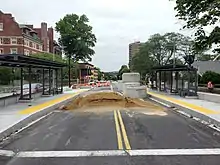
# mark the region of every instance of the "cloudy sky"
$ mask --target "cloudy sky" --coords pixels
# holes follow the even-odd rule
[[[180,31],[182,24],[175,17],[174,4],[167,0],[61,0],[6,0],[1,5],[1,10],[4,12],[8,12],[13,14],[17,22],[21,23],[34,24],[34,26],[40,26],[40,22],[47,22],[49,27],[50,26],[54,27],[56,22],[66,14],[71,13],[82,14],[86,14],[89,19],[92,26],[97,37],[97,43],[95,49],[96,53],[93,59],[92,63],[99,67],[104,71],[119,70],[120,66],[124,64],[128,64],[128,44],[135,41],[146,41],[149,37],[151,35],[155,33],[163,33],[172,31],[185,33],[184,31]],[[57,33],[55,37],[58,37]]]

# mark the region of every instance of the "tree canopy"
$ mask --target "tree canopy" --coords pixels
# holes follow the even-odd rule
[[[2,85],[6,85],[10,84],[11,79],[12,81],[13,76],[12,69],[10,68],[4,67],[0,67],[0,84]]]
[[[142,78],[146,76],[146,74],[150,72],[151,68],[154,66],[170,64],[181,64],[184,62],[183,57],[187,55],[191,55],[193,50],[193,42],[190,38],[179,33],[178,33],[170,32],[172,33],[167,33],[163,35],[159,34],[155,34],[150,37],[146,43],[141,46],[139,51],[133,58],[131,64],[131,70],[134,71],[138,72],[141,74]],[[175,53],[175,57],[174,59],[174,55]]]
[[[71,59],[76,62],[80,60],[84,61],[89,60],[87,61],[91,61],[91,57],[93,56],[95,52],[94,53],[93,46],[94,48],[96,42],[96,38],[92,31],[92,26],[89,25],[89,20],[86,15],[83,15],[79,16],[76,14],[68,14],[58,21],[55,28],[56,30],[60,35],[59,42],[62,47],[63,47],[66,56],[73,58]]]
[[[53,60],[57,62],[65,63],[65,60],[62,59],[62,56],[50,53],[44,53],[46,52],[42,53],[39,53],[31,54],[32,57],[40,58],[43,59],[53,61]]]
[[[220,1],[218,0],[175,0],[176,4],[175,9],[177,12],[176,17],[182,20],[186,23],[183,28],[187,28],[196,30],[195,35],[195,42],[194,46],[196,51],[199,52],[209,49],[213,47],[216,52],[220,52],[220,29],[219,25],[220,17]],[[207,27],[212,30],[211,31],[207,31]]]
[[[130,71],[130,70],[127,65],[122,65],[118,73],[118,79],[122,79],[122,74],[125,73],[129,73]]]

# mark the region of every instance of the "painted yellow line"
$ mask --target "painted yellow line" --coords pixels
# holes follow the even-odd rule
[[[121,132],[120,129],[117,115],[116,111],[114,111],[114,116],[116,129],[117,139],[118,145],[118,149],[121,150],[123,149],[122,140]]]
[[[81,92],[77,92],[73,94],[67,94],[61,97],[57,98],[53,100],[48,101],[38,105],[30,107],[26,109],[19,111],[19,114],[30,114],[34,112],[39,111],[45,108],[53,105],[60,102],[68,99],[74,96],[75,96]]]
[[[118,112],[118,116],[121,127],[123,137],[125,145],[126,150],[131,150],[131,148],[128,138],[124,124],[122,119],[120,111],[116,111]]]
[[[167,101],[175,103],[181,106],[188,107],[186,108],[192,109],[196,111],[200,112],[204,114],[219,114],[219,112],[212,110],[199,106],[192,104],[179,100],[169,97],[164,96],[164,95],[157,94],[150,92],[146,92],[151,95]]]

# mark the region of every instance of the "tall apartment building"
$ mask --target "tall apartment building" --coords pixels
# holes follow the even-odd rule
[[[130,43],[129,46],[129,66],[131,69],[130,63],[131,65],[132,59],[138,52],[139,52],[140,48],[143,43],[142,44],[139,40],[138,42]]]
[[[20,24],[16,22],[14,17],[9,13],[4,13],[0,11],[0,54],[22,54],[27,55],[42,52],[47,52],[61,54],[61,49],[57,43],[54,40],[53,28],[48,28],[47,30],[47,24],[45,23],[41,23],[41,28],[34,28],[33,25]]]

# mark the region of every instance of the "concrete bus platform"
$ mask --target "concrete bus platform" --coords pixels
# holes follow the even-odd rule
[[[220,127],[220,103],[213,102],[205,100],[203,100],[195,98],[184,98],[177,95],[172,95],[167,93],[161,92],[156,91],[148,89],[148,91],[147,92],[151,99],[152,99],[167,106],[174,107],[183,112],[184,112],[192,117],[195,117],[200,119],[204,121],[214,125]]]
[[[47,113],[55,108],[56,108],[61,105],[64,104],[77,95],[83,92],[89,90],[87,89],[79,89],[71,90],[64,90],[64,94],[57,95],[49,97],[41,97],[31,102],[27,103],[19,103],[1,108],[0,109],[0,140],[9,135],[15,131],[17,131],[23,127],[23,126],[28,124]]]

